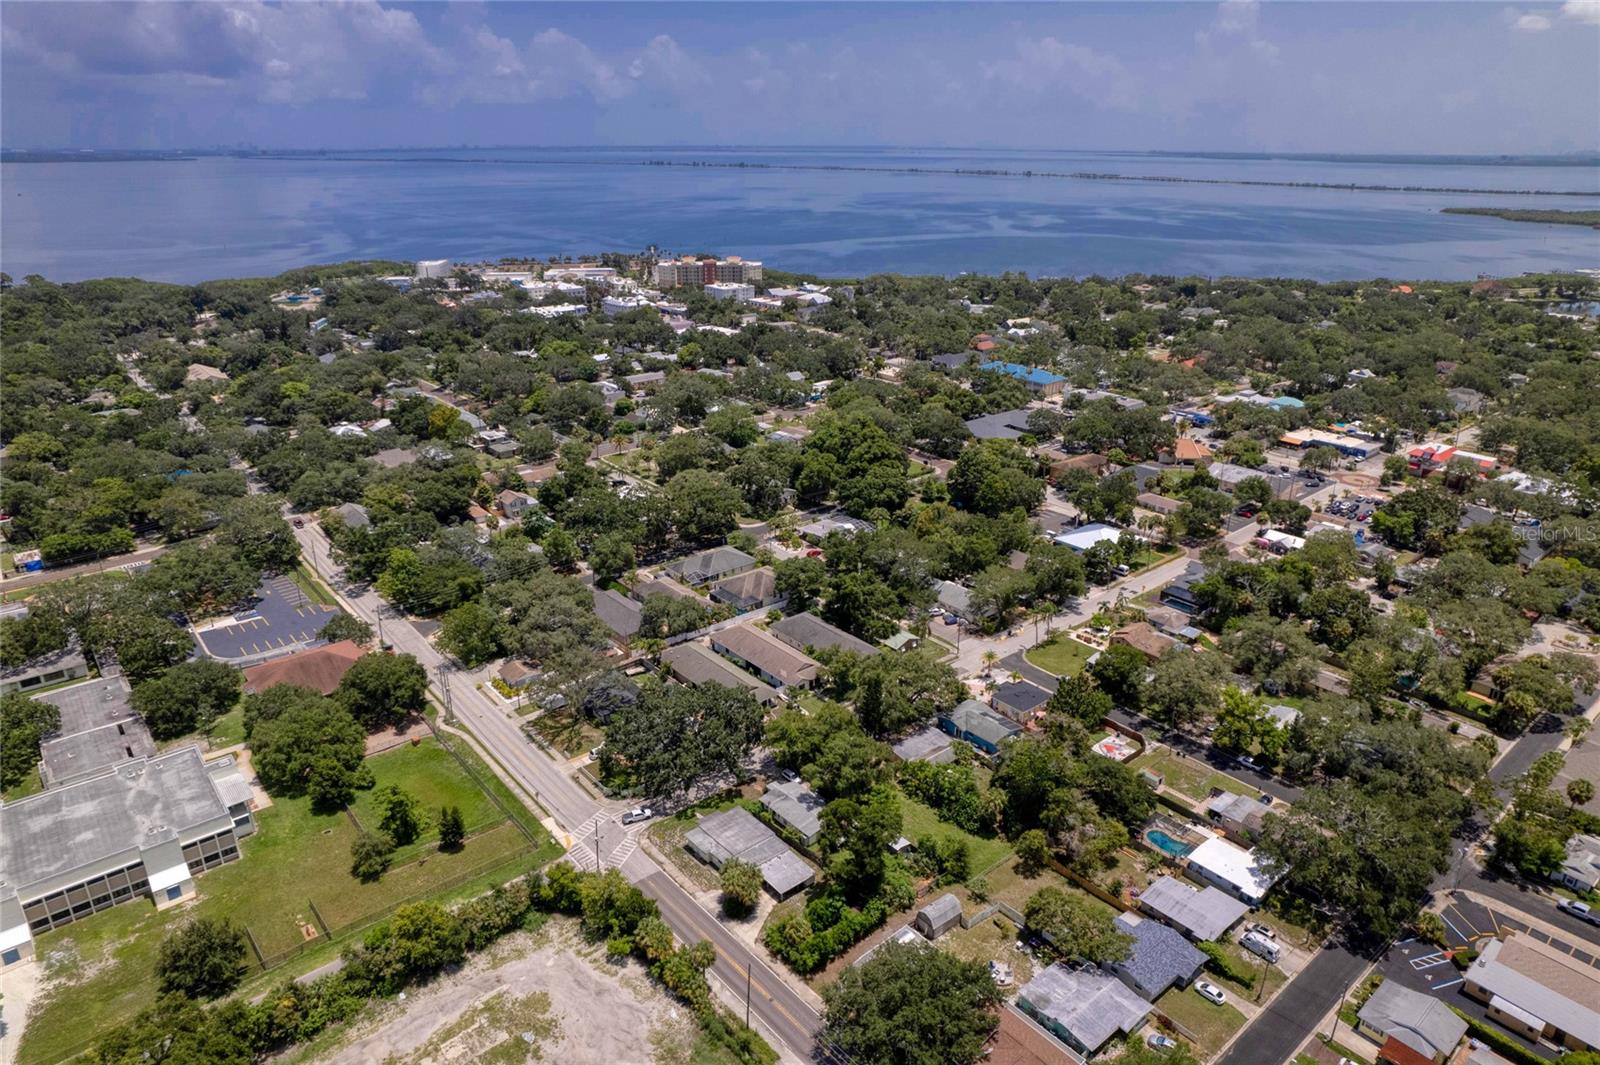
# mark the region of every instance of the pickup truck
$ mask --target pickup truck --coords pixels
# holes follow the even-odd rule
[[[1600,912],[1593,909],[1587,904],[1579,901],[1563,899],[1557,904],[1558,908],[1581,920],[1600,926]]]

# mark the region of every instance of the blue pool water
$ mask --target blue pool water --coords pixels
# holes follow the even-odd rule
[[[1176,858],[1181,858],[1187,855],[1193,849],[1193,845],[1186,844],[1174,838],[1159,829],[1148,832],[1146,837],[1152,844],[1165,853]]]

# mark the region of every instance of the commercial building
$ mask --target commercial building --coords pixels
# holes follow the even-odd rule
[[[720,812],[702,816],[695,827],[686,834],[685,846],[696,857],[717,869],[733,858],[760,868],[766,889],[780,901],[814,880],[814,870],[783,842],[781,838],[746,809],[736,806]]]
[[[1378,442],[1343,434],[1328,433],[1318,430],[1300,430],[1286,433],[1280,436],[1279,443],[1291,448],[1308,449],[1315,447],[1330,447],[1347,457],[1364,460],[1380,453],[1382,449]]]
[[[38,700],[56,706],[61,718],[55,736],[41,744],[40,777],[46,787],[58,786],[117,763],[147,758],[156,753],[156,746],[144,722],[131,707],[129,686],[121,676],[87,681],[34,696]]]
[[[436,259],[434,260],[419,260],[416,265],[415,274],[415,279],[433,279],[440,280],[448,278],[452,271],[452,262],[447,259]]]
[[[1388,1039],[1395,1039],[1425,1059],[1440,1065],[1448,1059],[1466,1033],[1467,1023],[1443,1002],[1429,994],[1410,989],[1392,980],[1386,980],[1376,988],[1358,1013],[1358,1029],[1381,1043]]]
[[[761,630],[741,624],[713,633],[710,638],[712,649],[756,673],[766,683],[777,688],[810,688],[815,682],[821,667],[815,659]]]
[[[1040,396],[1051,396],[1060,394],[1066,389],[1067,379],[1058,374],[1042,369],[1004,361],[990,361],[980,364],[979,370],[1003,374],[1019,381],[1031,392]]]
[[[33,659],[21,665],[0,672],[0,694],[24,693],[40,688],[87,676],[88,664],[82,653],[74,643],[59,651]]]
[[[761,797],[761,802],[781,824],[793,832],[808,846],[814,843],[821,833],[820,813],[826,803],[801,780],[772,782]]]
[[[657,288],[668,289],[682,287],[702,288],[715,283],[752,283],[762,281],[763,263],[730,255],[725,259],[699,258],[687,256],[679,259],[657,262],[654,271],[654,280]]]
[[[1030,410],[1023,408],[1011,410],[982,416],[966,420],[964,424],[976,439],[983,440],[1001,439],[1016,440],[1025,435],[1034,435],[1028,425],[1028,417]]]
[[[338,687],[343,677],[359,658],[368,652],[352,641],[347,640],[311,649],[298,651],[243,670],[243,689],[248,694],[261,693],[281,683],[313,689],[324,695],[331,695]]]
[[[1512,931],[1503,939],[1489,940],[1464,974],[1463,992],[1486,1005],[1488,1017],[1531,1040],[1543,1040],[1570,1050],[1600,1050],[1600,972],[1554,948]]]
[[[1153,1008],[1114,976],[1095,970],[1071,970],[1059,964],[1044,968],[1018,992],[1017,1006],[1070,1047],[1083,1054],[1092,1055],[1116,1035],[1132,1035],[1143,1026]]]
[[[818,650],[840,650],[867,656],[876,653],[876,647],[826,622],[810,612],[806,612],[785,617],[769,626],[769,630],[774,636],[793,647],[808,653]]]
[[[1208,957],[1195,947],[1177,930],[1155,919],[1135,913],[1121,913],[1113,920],[1116,930],[1132,938],[1127,958],[1107,964],[1107,969],[1127,986],[1147,1001],[1153,1002],[1173,986],[1186,987],[1199,975]]]
[[[1139,898],[1139,909],[1162,920],[1195,941],[1219,941],[1250,911],[1248,906],[1214,887],[1197,889],[1171,876],[1162,876],[1150,884]]]
[[[1242,848],[1220,837],[1211,837],[1186,855],[1186,872],[1192,878],[1219,888],[1252,907],[1259,906],[1265,895],[1280,875],[1254,851]]]
[[[164,907],[195,893],[194,876],[238,857],[238,838],[255,830],[250,810],[251,790],[229,757],[206,766],[197,746],[184,746],[152,758],[135,760],[10,803],[0,803],[0,968],[31,957],[33,936],[141,895]]]

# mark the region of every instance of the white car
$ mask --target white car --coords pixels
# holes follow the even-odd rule
[[[1178,1048],[1179,1044],[1174,1040],[1164,1035],[1153,1033],[1146,1037],[1147,1044],[1150,1048],[1160,1050],[1174,1050]]]
[[[653,809],[646,807],[634,808],[623,815],[622,822],[625,825],[629,825],[650,819],[653,815]]]
[[[1223,1005],[1226,1001],[1226,996],[1222,989],[1208,981],[1200,980],[1193,985],[1200,996],[1217,1005]]]
[[[1600,925],[1600,913],[1595,910],[1585,903],[1574,900],[1563,899],[1557,903],[1558,908],[1579,919],[1595,925]]]

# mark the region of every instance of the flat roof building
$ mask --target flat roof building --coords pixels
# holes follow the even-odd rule
[[[761,870],[765,886],[776,898],[783,899],[812,881],[815,875],[814,870],[782,841],[779,836],[743,807],[735,806],[726,810],[700,817],[696,826],[685,835],[685,846],[696,857],[719,870],[729,860],[736,859],[754,865]]]
[[[1056,544],[1068,547],[1080,553],[1099,543],[1108,541],[1116,543],[1124,531],[1102,523],[1091,523],[1072,529],[1066,529],[1056,535],[1053,540]]]
[[[190,744],[151,758],[134,760],[17,801],[0,804],[0,968],[31,956],[33,936],[140,895],[152,897],[160,908],[194,893],[194,875],[239,857],[237,838],[255,830],[250,810],[251,791],[229,757],[207,767],[198,747]]]
[[[1279,875],[1255,851],[1242,848],[1220,837],[1211,837],[1186,855],[1186,871],[1191,877],[1219,888],[1252,907],[1258,906]]]
[[[87,660],[79,648],[74,644],[59,651],[38,657],[15,667],[0,672],[0,694],[25,693],[40,688],[87,676],[88,670]]]

